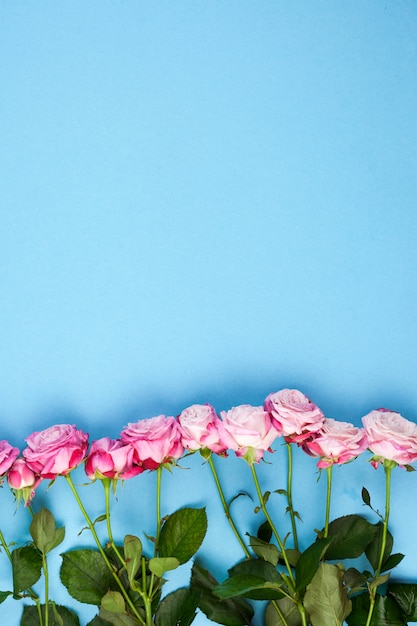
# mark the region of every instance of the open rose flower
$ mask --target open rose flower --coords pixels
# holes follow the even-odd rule
[[[193,451],[203,449],[207,449],[217,454],[222,454],[226,452],[227,447],[221,439],[221,432],[223,432],[223,425],[214,408],[209,404],[195,404],[183,410],[177,418],[182,433],[181,440],[185,448]]]
[[[408,420],[400,415],[399,413],[390,411],[386,409],[380,409],[372,411],[361,419],[368,439],[368,447],[375,456],[371,462],[376,467],[385,460],[393,461],[402,467],[414,463],[417,459],[417,424]]]
[[[15,460],[19,454],[19,449],[12,446],[8,441],[4,440],[0,440],[0,485],[2,481],[2,478],[6,473],[12,465]]]
[[[181,457],[184,450],[183,444],[181,442],[181,431],[178,422],[171,416],[160,415],[155,417],[141,420],[136,423],[129,423],[127,427],[121,432],[121,440],[123,444],[130,444],[134,449],[134,464],[149,470],[157,469],[160,465],[172,462]]]
[[[17,500],[23,499],[26,506],[31,501],[35,494],[35,490],[41,480],[27,465],[26,461],[22,458],[17,458],[8,472],[7,479],[8,483],[11,489],[14,490],[15,494]]]
[[[228,411],[222,411],[221,416],[224,429],[223,436],[223,443],[230,449],[234,451],[238,457],[242,457],[250,464],[258,462],[263,458],[265,451],[269,450],[272,443],[280,434],[272,423],[270,415],[260,406],[256,407],[249,405],[242,405],[233,408]]]
[[[85,457],[88,446],[88,434],[84,433],[73,425],[65,424],[59,424],[51,427],[39,432],[32,433],[26,440],[27,444],[27,448],[23,451],[23,455],[27,463],[28,467],[41,477],[47,479],[53,479],[59,475],[65,475],[81,463]]]
[[[113,440],[107,437],[105,437],[93,442],[87,456],[85,466],[85,471],[87,475],[91,480],[108,478],[113,479],[128,479],[142,472],[144,470],[138,466],[133,464],[134,448],[130,445],[123,445],[120,440]]]
[[[330,418],[326,418],[323,426],[319,433],[317,433],[314,439],[306,441],[303,445],[303,449],[312,456],[321,458],[316,465],[321,469],[328,467],[334,464],[342,464],[351,461],[367,449],[367,438],[363,428],[358,428],[349,423],[337,421]]]
[[[284,389],[277,392],[269,394],[266,399],[264,405],[265,410],[271,415],[275,428],[284,436],[286,443],[294,443],[301,444],[306,440],[315,436],[316,433],[320,431],[324,423],[325,417],[321,410],[304,394],[298,390],[292,389]]]

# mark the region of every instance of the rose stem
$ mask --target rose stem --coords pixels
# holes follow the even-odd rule
[[[332,483],[332,473],[333,465],[331,465],[326,468],[327,483],[326,506],[325,523],[324,534],[324,538],[328,537],[329,522],[330,516],[331,493]]]
[[[120,561],[124,568],[126,568],[126,564],[124,559],[120,553],[114,541],[113,536],[111,525],[110,492],[111,480],[108,478],[106,478],[101,481],[105,492],[106,519],[107,526],[107,530],[110,544],[116,555]]]
[[[374,576],[374,580],[377,580],[380,575],[383,563],[387,537],[389,516],[390,514],[390,497],[391,475],[392,469],[398,464],[393,461],[384,460],[384,467],[386,482],[385,516],[383,522],[383,531],[380,552],[377,569]],[[376,599],[376,594],[377,586],[374,586],[370,592],[370,605],[367,619],[366,626],[370,626],[371,621]]]
[[[121,581],[114,570],[105,552],[102,547],[99,539],[94,527],[94,525],[85,508],[75,487],[70,474],[66,474],[65,477],[76,500],[85,518],[98,548],[108,568],[120,589],[122,594],[132,610],[142,625],[145,626],[145,622],[140,614],[137,610],[125,589]]]
[[[293,533],[294,547],[297,551],[299,547],[295,516],[294,511],[292,499],[292,488],[293,466],[293,462],[292,447],[290,443],[287,443],[288,461],[287,487],[287,498],[291,520],[291,522]]]
[[[267,510],[255,468],[254,463],[251,463],[250,466],[260,505],[263,512],[277,541],[279,547],[289,575],[289,579],[283,575],[284,580],[286,579],[294,594],[291,598],[297,605],[302,621],[302,626],[307,626],[307,620],[305,608],[295,593],[295,588],[296,586],[294,577],[287,556],[284,545],[274,524]]]
[[[247,559],[251,559],[251,555],[248,549],[240,535],[238,530],[230,513],[229,505],[228,507],[217,471],[214,464],[211,453],[208,458],[208,462],[212,472],[216,486],[218,491],[225,515],[235,535],[245,554]]]

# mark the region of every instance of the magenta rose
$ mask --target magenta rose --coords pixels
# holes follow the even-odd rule
[[[123,444],[130,444],[134,449],[134,464],[138,465],[144,469],[157,469],[160,465],[172,462],[181,457],[184,450],[183,444],[181,442],[181,431],[178,422],[171,416],[160,415],[158,416],[141,420],[134,424],[130,423],[121,433],[121,440]]]
[[[294,443],[301,444],[306,440],[312,437],[321,430],[324,423],[325,417],[321,410],[304,394],[298,390],[292,389],[284,389],[277,392],[269,394],[266,399],[264,405],[265,410],[271,415],[275,428],[283,435],[287,443]]]
[[[222,440],[228,449],[235,451],[236,455],[243,458],[250,464],[258,462],[263,458],[265,451],[269,450],[272,443],[280,434],[272,423],[270,415],[260,406],[256,407],[249,405],[242,405],[233,408],[228,411],[222,411],[221,416],[224,429],[222,436]]]
[[[328,467],[334,464],[342,464],[351,461],[367,449],[367,438],[364,429],[358,428],[347,422],[341,422],[330,418],[326,418],[323,426],[319,433],[311,440],[307,440],[303,445],[303,449],[312,456],[321,458],[316,465],[321,469]]]
[[[223,425],[214,408],[209,404],[195,404],[183,410],[177,418],[181,431],[181,438],[183,446],[187,449],[192,450],[207,449],[219,454],[225,453],[227,447],[221,440],[221,433],[223,430]]]
[[[414,463],[417,459],[417,425],[403,417],[399,413],[390,411],[386,409],[380,409],[372,411],[361,419],[368,439],[368,447],[372,452],[375,455],[371,462],[376,467],[385,460],[393,461],[402,467]]]
[[[87,475],[91,480],[108,478],[113,479],[128,479],[142,472],[143,469],[133,464],[134,448],[130,445],[123,445],[120,440],[111,440],[108,436],[93,442],[87,456],[85,466],[85,471]]]
[[[12,446],[8,441],[4,440],[0,440],[0,478],[5,475],[19,454],[19,449]]]
[[[84,433],[73,425],[65,424],[59,424],[51,427],[39,432],[32,433],[26,440],[27,444],[27,448],[23,451],[23,455],[30,469],[43,478],[52,479],[59,475],[65,475],[81,463],[85,457],[88,446],[88,434]]]

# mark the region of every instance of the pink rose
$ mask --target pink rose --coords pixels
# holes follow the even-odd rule
[[[107,478],[116,479],[128,479],[142,472],[144,470],[137,466],[133,467],[134,448],[130,445],[123,445],[120,440],[111,440],[108,436],[93,442],[86,459],[85,470],[87,475],[90,480]]]
[[[280,434],[273,425],[269,414],[260,406],[256,407],[249,405],[242,405],[227,411],[222,411],[221,414],[224,431],[222,438],[224,444],[230,449],[234,451],[238,457],[243,457],[250,465],[254,462],[258,462],[263,458],[265,450],[269,450],[272,443]]]
[[[23,455],[29,467],[43,478],[52,479],[59,475],[65,475],[81,463],[85,456],[88,446],[88,435],[77,429],[73,425],[65,424],[53,426],[42,431],[32,433],[26,440],[28,447],[23,451]]]
[[[27,466],[26,461],[22,458],[17,458],[9,470],[7,478],[9,486],[13,489],[18,490],[29,487],[33,487],[37,481],[35,473]]]
[[[321,458],[316,465],[321,469],[328,467],[334,464],[342,464],[352,460],[367,449],[367,440],[365,432],[362,428],[358,428],[349,423],[338,421],[327,417],[320,432],[316,435],[314,439],[305,441],[303,448],[309,455]]]
[[[194,404],[181,412],[177,419],[181,429],[182,437],[182,443],[185,448],[191,450],[208,449],[218,454],[222,454],[226,451],[227,447],[221,440],[220,432],[222,431],[223,427],[221,420],[217,415],[214,407],[209,404],[200,405]]]
[[[0,477],[4,476],[11,466],[19,454],[19,449],[12,446],[5,440],[0,440]]]
[[[385,460],[391,460],[401,466],[409,465],[417,460],[417,424],[406,419],[396,412],[392,412],[386,409],[380,409],[372,411],[361,419],[368,439],[368,447],[374,454],[377,458],[371,463],[376,467]]]
[[[34,498],[36,486],[38,486],[42,479],[35,474],[27,465],[26,461],[22,458],[17,458],[8,472],[7,478],[10,488],[14,490],[15,494],[17,500],[24,499],[25,506]]]
[[[121,440],[123,444],[131,444],[134,449],[134,463],[145,469],[157,469],[161,464],[170,463],[174,460],[180,458],[184,450],[181,440],[181,433],[179,425],[174,417],[168,416],[160,415],[155,417],[141,420],[134,424],[130,423],[121,433]]]
[[[305,440],[310,438],[316,434],[322,427],[325,418],[322,412],[308,397],[298,390],[292,389],[282,389],[284,390],[269,394],[266,399],[264,405],[265,410],[269,412],[273,420],[274,426],[284,437],[287,443],[295,443],[302,444]]]

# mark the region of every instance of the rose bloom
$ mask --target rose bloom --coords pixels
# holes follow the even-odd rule
[[[121,440],[123,444],[131,444],[134,449],[134,464],[138,465],[144,469],[157,469],[160,465],[171,462],[181,457],[184,450],[183,444],[181,442],[181,433],[179,425],[173,416],[160,415],[147,419],[139,420],[136,424],[129,423],[127,427],[121,432]]]
[[[33,487],[37,481],[36,475],[27,465],[26,461],[22,458],[17,458],[13,464],[8,473],[7,479],[9,486],[13,489],[18,490],[29,487]]]
[[[182,443],[185,448],[193,451],[201,449],[207,449],[219,454],[225,453],[227,447],[221,440],[221,433],[223,430],[223,425],[214,408],[209,404],[195,404],[183,410],[177,418],[181,431],[181,437]]]
[[[294,443],[301,444],[306,440],[314,436],[322,427],[324,423],[325,417],[321,410],[304,394],[298,390],[292,389],[284,389],[277,392],[269,394],[266,399],[264,405],[265,410],[271,415],[275,428],[284,436],[286,443]]]
[[[67,474],[73,469],[81,463],[85,456],[88,446],[88,435],[77,429],[74,425],[64,424],[53,426],[42,431],[32,433],[26,440],[28,445],[23,454],[29,468],[42,477],[48,479],[53,479],[57,476]]]
[[[411,464],[417,460],[417,425],[403,417],[399,413],[390,411],[386,409],[380,409],[372,411],[361,419],[368,439],[368,447],[378,458],[371,463],[377,468],[379,462],[386,460],[391,460],[402,466]]]
[[[17,458],[8,472],[7,478],[9,486],[15,493],[18,503],[22,498],[26,507],[34,497],[36,487],[38,486],[42,479],[36,476],[36,475],[27,465],[26,461],[22,458]]]
[[[19,454],[19,449],[12,446],[8,441],[4,440],[0,440],[0,478],[5,475]]]
[[[250,465],[254,462],[258,462],[263,458],[265,451],[269,450],[272,443],[280,434],[272,423],[270,415],[260,406],[256,407],[249,405],[242,405],[233,408],[228,411],[221,411],[221,417],[224,428],[224,432],[222,436],[223,442],[228,448],[234,451],[238,457],[243,457]]]
[[[307,440],[303,445],[303,449],[312,456],[321,458],[316,465],[321,469],[328,467],[334,464],[342,464],[351,461],[367,449],[367,438],[364,429],[358,428],[347,422],[341,422],[327,417],[320,432],[311,440]]]
[[[133,467],[134,448],[130,445],[123,445],[120,440],[111,440],[108,436],[93,442],[87,456],[85,466],[85,472],[90,480],[107,478],[114,479],[128,479],[142,472],[144,470],[137,466]]]

